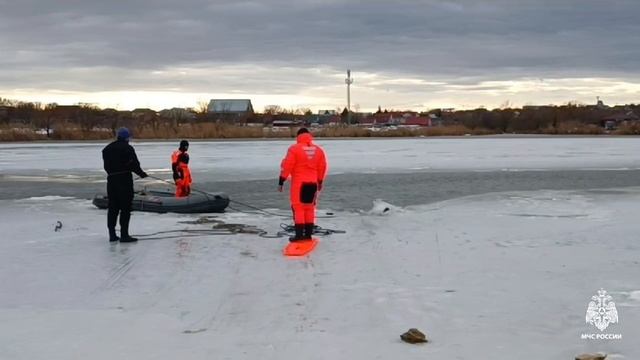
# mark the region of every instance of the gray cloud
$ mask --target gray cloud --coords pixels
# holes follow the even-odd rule
[[[640,74],[637,65],[640,54],[640,24],[635,17],[640,11],[640,2],[633,0],[596,1],[592,0],[538,0],[510,1],[504,0],[400,1],[394,2],[369,0],[299,1],[267,0],[257,1],[153,0],[112,1],[90,0],[61,0],[55,2],[24,0],[14,2],[0,1],[0,92],[14,88],[55,89],[86,91],[129,89],[178,89],[196,92],[233,91],[295,93],[306,81],[297,77],[295,69],[329,69],[323,81],[321,72],[312,78],[322,85],[334,80],[335,70],[350,67],[357,71],[439,81],[454,85],[477,85],[477,89],[489,89],[496,85],[479,85],[484,81],[497,81],[524,78],[610,77],[637,80]],[[236,64],[253,65],[274,69],[292,68],[291,74],[278,70],[278,78],[269,78],[269,72],[220,72]],[[195,69],[192,73],[217,78],[201,79],[189,74],[182,83],[179,76],[150,76],[149,72],[177,68]],[[412,91],[410,84],[391,86],[398,91]]]

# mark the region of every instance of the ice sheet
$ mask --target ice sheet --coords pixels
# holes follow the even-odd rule
[[[503,171],[567,169],[640,169],[640,139],[633,137],[618,138],[596,137],[577,138],[567,137],[526,138],[450,138],[335,140],[317,140],[327,151],[331,173],[372,173],[466,170],[481,171]],[[212,173],[217,181],[230,181],[273,178],[278,172],[281,159],[292,141],[193,141],[190,148],[193,172],[207,177]],[[0,144],[0,174],[48,173],[79,173],[99,176],[103,175],[100,150],[106,143],[60,143]],[[178,143],[169,142],[133,142],[144,168],[164,172],[169,171],[169,160]]]
[[[310,258],[291,260],[281,256],[286,239],[268,239],[249,234],[141,241],[136,244],[109,244],[106,239],[105,212],[94,209],[88,201],[68,199],[35,199],[31,201],[0,201],[3,250],[0,254],[0,358],[20,360],[47,359],[338,359],[570,359],[582,352],[603,351],[623,359],[637,359],[640,349],[636,338],[640,331],[640,307],[638,271],[637,205],[640,200],[640,189],[615,189],[604,192],[549,191],[497,193],[390,211],[336,213],[336,217],[320,219],[320,226],[347,230],[348,234],[325,237]],[[616,301],[621,321],[608,329],[624,336],[620,341],[581,341],[580,334],[594,331],[584,321],[588,303],[599,288],[607,289]],[[178,223],[194,216],[136,213],[132,220],[132,232],[140,234],[172,229],[205,227]],[[229,212],[218,218],[227,222],[254,225],[273,233],[283,218]],[[402,343],[398,336],[412,326],[422,329],[433,342],[419,346]],[[64,225],[59,231],[54,231],[58,220]]]

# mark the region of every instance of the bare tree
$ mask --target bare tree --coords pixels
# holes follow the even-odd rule
[[[264,109],[264,114],[267,115],[278,115],[283,113],[285,111],[284,110],[281,106],[277,105],[266,105]]]
[[[206,115],[208,112],[209,102],[205,100],[199,100],[195,109],[195,112],[198,114]]]
[[[511,104],[510,100],[506,100],[501,104],[499,108],[504,110],[512,108],[512,102]]]
[[[42,108],[42,104],[38,102],[20,102],[15,106],[16,108],[15,115],[17,119],[22,121],[27,124],[32,124],[38,113]]]
[[[19,101],[5,98],[0,98],[0,106],[15,107],[20,103]]]
[[[47,138],[51,138],[51,134],[53,129],[53,122],[55,118],[55,110],[58,105],[55,103],[48,103],[44,107],[40,112],[38,117],[37,126],[46,131]]]
[[[309,108],[303,107],[301,107],[291,111],[294,115],[308,115],[312,114],[311,110]]]
[[[100,109],[95,104],[87,103],[78,103],[79,109],[77,113],[77,119],[80,123],[81,129],[85,131],[89,131],[101,123],[100,114]]]

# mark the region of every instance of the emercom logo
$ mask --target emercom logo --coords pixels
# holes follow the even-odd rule
[[[603,333],[611,324],[617,324],[619,320],[617,309],[613,300],[612,296],[608,294],[606,290],[600,289],[597,293],[597,295],[592,296],[591,300],[588,305],[585,318],[586,323],[596,327],[601,333],[582,334],[581,338],[591,340],[618,340],[622,338],[622,334],[615,334]]]

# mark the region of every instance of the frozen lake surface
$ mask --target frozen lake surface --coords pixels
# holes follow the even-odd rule
[[[320,140],[319,144],[324,145],[330,162],[332,174],[351,173],[386,173],[432,171],[488,171],[620,169],[640,169],[640,138],[630,137],[614,138],[594,137],[574,138],[562,137],[506,138],[473,138],[442,139],[436,138],[410,139]],[[193,141],[189,149],[194,173],[214,176],[220,181],[271,179],[277,174],[281,159],[292,141],[225,141],[201,142]],[[101,175],[102,164],[100,151],[107,143],[0,143],[0,171],[4,174],[24,174],[45,175],[95,172]],[[170,155],[177,147],[177,142],[132,142],[145,169],[167,170]]]
[[[636,186],[640,177],[640,138],[583,138],[548,137],[544,138],[491,138],[359,140],[321,140],[330,160],[330,176],[326,183],[323,204],[337,210],[368,209],[372,199],[381,198],[401,206],[425,204],[465,196],[499,191],[566,190]],[[54,195],[89,199],[105,189],[105,176],[102,168],[100,151],[106,143],[30,143],[26,144],[0,144],[0,199],[16,199]],[[279,163],[291,141],[229,141],[225,142],[193,142],[190,149],[195,187],[209,191],[225,191],[233,199],[263,207],[289,208],[286,199],[274,190],[279,168]],[[135,145],[144,169],[156,177],[170,179],[169,156],[177,144],[165,142],[146,142]],[[148,186],[165,187],[164,183],[151,180],[135,182],[138,187]]]
[[[160,234],[135,244],[107,244],[104,213],[79,196],[62,197],[66,188],[93,189],[87,182],[103,187],[99,154],[102,144],[0,144],[1,186],[21,193],[17,196],[3,195],[0,205],[3,250],[0,254],[0,359],[9,359],[315,359],[572,359],[577,353],[603,351],[613,359],[638,359],[640,347],[635,339],[640,332],[640,265],[637,218],[640,187],[634,187],[640,155],[640,141],[633,138],[547,138],[539,139],[442,139],[347,141],[322,141],[331,162],[331,177],[321,203],[320,226],[348,231],[322,238],[317,250],[307,259],[284,259],[280,252],[287,240],[247,234],[201,235],[193,232]],[[287,216],[285,199],[273,191],[278,165],[289,141],[192,143],[193,171],[201,176],[201,184],[247,190],[235,197]],[[581,334],[600,331],[584,322],[588,303],[600,288],[608,290],[616,304],[620,320],[606,331],[623,335],[621,340],[581,340]],[[137,213],[132,218],[132,233],[145,235],[161,231],[210,229],[212,224],[192,224],[197,216]],[[209,219],[252,226],[274,235],[288,218],[231,211]],[[167,176],[166,161],[173,144],[147,143],[135,145],[144,166]],[[402,343],[398,336],[412,326],[422,329],[433,342],[416,346]],[[367,211],[384,188],[400,188],[384,197],[396,206],[384,215]],[[250,190],[258,185],[270,190],[268,196]]]

